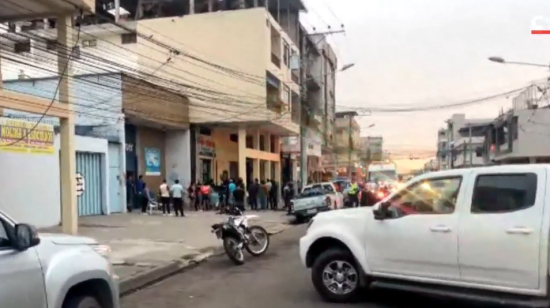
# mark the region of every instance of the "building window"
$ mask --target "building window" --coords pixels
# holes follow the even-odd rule
[[[121,36],[122,44],[130,44],[137,43],[137,34],[133,33],[130,33],[126,34],[122,34]]]
[[[527,173],[525,174],[481,175],[476,179],[471,206],[471,212],[481,214],[486,213],[499,214],[522,210],[530,207],[534,205],[536,200],[537,180],[537,175],[534,173]]]
[[[285,41],[283,39],[283,56],[285,65],[287,68],[290,67],[290,48],[289,44]]]
[[[211,129],[210,129],[206,127],[200,127],[199,130],[199,134],[202,135],[211,136],[212,134],[212,133]]]
[[[254,147],[253,137],[251,136],[246,136],[246,148],[251,149],[255,148]]]
[[[93,39],[91,40],[85,40],[82,42],[82,46],[85,47],[96,47],[97,45],[97,40]]]
[[[72,52],[72,54],[71,58],[74,59],[79,59],[81,58],[80,47],[81,46],[75,46]]]
[[[17,53],[21,53],[30,52],[31,50],[31,46],[30,42],[19,42],[14,44],[14,52]]]
[[[57,45],[57,41],[55,40],[47,40],[46,43],[46,49],[49,50],[56,50]]]
[[[230,134],[229,137],[230,141],[238,143],[238,134]]]

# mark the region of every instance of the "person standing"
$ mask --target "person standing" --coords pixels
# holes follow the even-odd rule
[[[191,182],[187,190],[189,202],[189,207],[191,208],[192,205],[194,205],[196,210],[198,211],[197,205],[195,201],[196,197],[195,192],[195,186],[194,182]]]
[[[245,194],[244,186],[241,184],[240,186],[239,184],[233,193],[233,194],[235,202],[235,207],[244,212],[245,210],[244,202],[246,193]]]
[[[168,215],[171,216],[170,205],[170,190],[167,183],[166,179],[164,179],[162,184],[160,185],[159,189],[161,200],[163,215],[164,216]]]
[[[150,191],[145,182],[143,182],[142,190],[141,205],[141,211],[143,215],[147,215],[147,210],[149,205],[150,199]]]
[[[358,196],[359,192],[359,188],[357,183],[354,178],[352,178],[348,192],[348,197],[350,204],[351,207],[358,207],[359,205],[359,200]]]
[[[266,200],[267,208],[272,209],[271,198],[270,191],[271,193],[272,184],[270,179],[267,179],[265,183],[266,191]]]
[[[285,204],[285,206],[287,209],[287,214],[290,215],[292,214],[292,210],[291,201],[294,197],[294,191],[293,184],[292,182],[288,182],[284,189],[283,196]]]
[[[267,189],[266,182],[262,180],[260,183],[260,184],[258,192],[258,200],[260,205],[260,209],[263,210],[265,210],[267,206]]]
[[[258,197],[259,185],[257,177],[255,180],[254,178],[254,182],[249,185],[249,202],[251,210],[258,210]]]
[[[135,184],[136,198],[137,203],[141,209],[142,213],[142,214],[146,214],[149,196],[148,197],[145,193],[146,184],[143,180],[143,176],[139,175],[138,179]]]
[[[270,198],[271,198],[272,210],[277,210],[278,208],[278,186],[276,181],[272,179],[271,181]]]
[[[133,177],[131,174],[128,174],[126,181],[126,187],[127,207],[127,212],[131,212],[134,208],[135,197],[136,193],[135,189],[135,185]]]
[[[177,217],[179,213],[181,213],[181,217],[185,217],[183,206],[184,189],[180,183],[179,180],[175,180],[175,184],[170,188],[170,191],[172,195],[174,206],[174,211]]]

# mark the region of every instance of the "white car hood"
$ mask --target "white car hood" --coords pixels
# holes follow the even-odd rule
[[[92,238],[79,236],[75,236],[58,233],[39,233],[39,238],[42,240],[49,241],[55,244],[62,245],[90,245],[97,244],[96,240]]]
[[[372,207],[358,207],[356,208],[351,208],[341,209],[333,211],[322,212],[317,214],[313,219],[316,220],[321,220],[342,219],[346,219],[348,218],[353,219],[358,218],[363,219],[364,216],[370,212],[372,212]]]

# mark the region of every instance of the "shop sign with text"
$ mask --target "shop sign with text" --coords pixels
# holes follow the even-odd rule
[[[200,136],[198,139],[198,150],[199,156],[214,158],[216,155],[215,147],[215,143],[209,138],[204,136]]]
[[[55,150],[54,143],[54,129],[53,125],[39,123],[37,124],[30,121],[12,119],[8,118],[0,118],[0,151],[11,152],[37,154],[53,154]]]

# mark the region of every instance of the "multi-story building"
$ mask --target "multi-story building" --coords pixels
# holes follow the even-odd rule
[[[110,23],[105,16],[114,13],[114,1],[98,1],[95,8],[98,14],[76,19],[73,23],[78,26],[78,42],[74,57],[78,60],[72,68],[74,74],[87,73],[123,72],[135,78],[139,77],[189,98],[188,117],[192,124],[190,141],[193,181],[219,180],[221,176],[239,177],[246,181],[255,178],[280,178],[280,137],[299,134],[300,107],[299,44],[299,11],[305,9],[300,0],[287,1],[284,7],[273,1],[248,1],[242,0],[206,1],[192,0],[175,3],[167,0],[135,1],[120,1],[119,24]],[[58,25],[55,20],[48,19],[15,25],[14,31],[29,33],[25,42],[13,42],[15,51],[27,62],[48,66]],[[32,68],[22,69],[20,64],[13,65],[8,71],[40,78]],[[53,62],[51,72],[55,74],[57,67]]]
[[[550,139],[550,134],[548,129],[550,126],[550,106],[542,103],[547,101],[537,86],[532,86],[523,91],[513,99],[513,108],[506,112],[499,115],[491,124],[485,135],[485,143],[484,150],[486,158],[492,163],[500,164],[513,163],[546,163],[550,162],[550,142],[544,141]]]
[[[385,160],[383,146],[383,141],[384,141],[382,136],[370,136],[366,137],[363,138],[366,138],[367,153],[368,159],[369,157],[369,162],[376,161],[381,161]]]
[[[360,158],[361,149],[360,126],[355,118],[358,114],[355,112],[337,112],[335,115],[336,119],[335,124],[336,129],[334,145],[333,146],[333,152],[335,155],[335,160],[333,163],[337,168],[338,174],[344,175],[348,175],[356,170],[360,165],[359,156]]]
[[[492,119],[467,119],[464,114],[453,114],[451,118],[446,121],[447,127],[438,131],[438,149],[437,158],[441,169],[447,169],[468,167],[481,166],[487,163],[482,154],[481,148],[483,148],[485,132]]]
[[[61,223],[64,232],[76,234],[78,225],[76,160],[77,139],[74,133],[75,116],[71,102],[69,80],[59,67],[70,66],[71,59],[67,57],[67,49],[60,48],[54,60],[55,66],[54,73],[59,75],[57,95],[47,99],[6,89],[3,80],[10,77],[5,75],[13,68],[8,61],[10,55],[6,55],[4,49],[0,53],[0,115],[4,115],[4,110],[16,110],[32,114],[57,117],[61,120],[57,133],[52,125],[40,123],[36,121],[25,121],[2,118],[2,141],[0,145],[0,179],[3,184],[0,190],[5,199],[0,208],[19,220],[43,226],[50,223]],[[49,0],[30,0],[19,4],[20,7],[6,6],[0,10],[0,20],[21,21],[33,18],[58,16],[58,22],[61,26],[58,32],[58,43],[65,46],[71,46],[68,38],[70,33],[71,15],[81,12],[91,13],[95,10],[95,0],[69,0],[65,1]],[[48,172],[34,171],[32,165],[46,168]],[[8,34],[0,39],[3,45],[10,38]],[[35,187],[33,193],[29,193],[28,187]],[[51,165],[55,169],[48,169]]]

